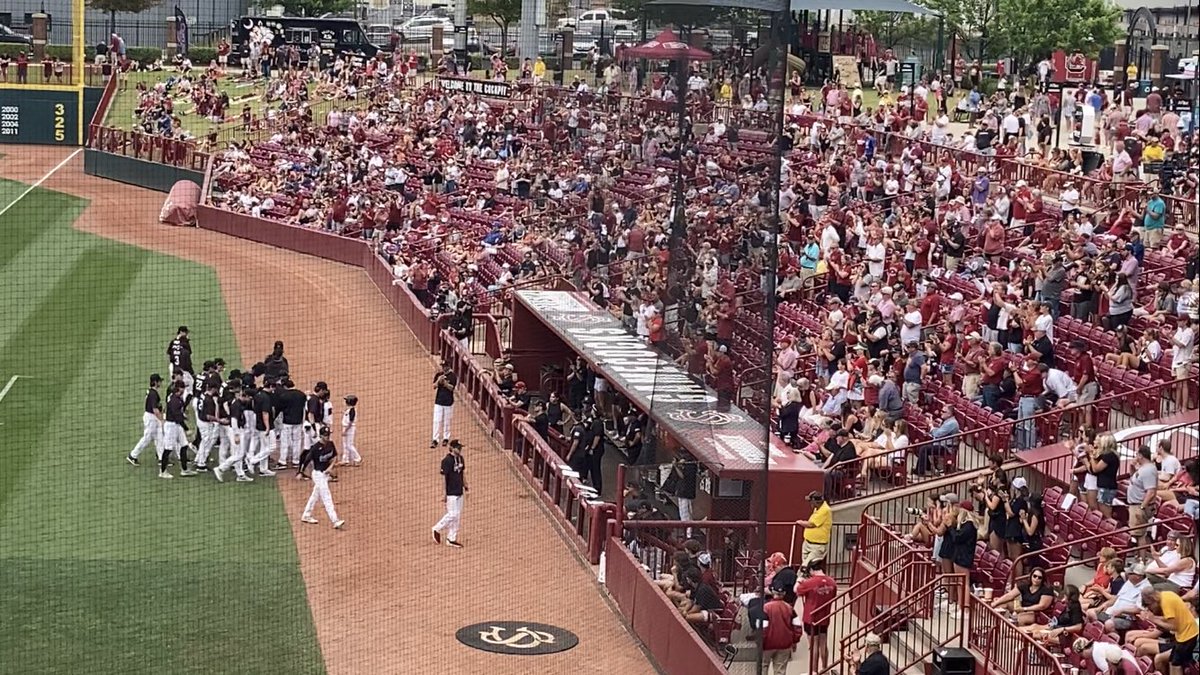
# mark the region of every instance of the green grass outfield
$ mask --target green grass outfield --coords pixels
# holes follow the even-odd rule
[[[0,388],[20,374],[0,404],[0,661],[0,673],[315,673],[324,672],[294,544],[280,494],[272,481],[218,484],[209,476],[168,481],[157,479],[153,450],[142,455],[142,467],[130,467],[123,458],[141,434],[141,406],[148,373],[165,370],[165,347],[179,323],[190,326],[198,361],[222,355],[232,365],[240,360],[215,274],[206,267],[78,232],[70,226],[86,202],[37,188],[0,216]],[[0,180],[0,210],[24,191],[25,186]]]

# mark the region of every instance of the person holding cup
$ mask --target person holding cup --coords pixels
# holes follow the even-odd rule
[[[992,601],[992,607],[999,608],[1010,603],[1016,618],[1017,626],[1029,626],[1035,623],[1037,614],[1051,607],[1055,597],[1055,593],[1046,582],[1046,571],[1040,567],[1034,567],[1030,574],[1029,581],[1018,585],[1011,590]]]

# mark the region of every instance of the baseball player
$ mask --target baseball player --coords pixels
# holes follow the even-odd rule
[[[326,425],[319,428],[319,441],[302,454],[298,477],[302,475],[308,464],[312,464],[311,479],[313,483],[313,488],[301,517],[301,521],[308,524],[318,524],[312,513],[318,499],[322,501],[326,512],[335,529],[340,529],[346,522],[337,515],[329,487],[329,473],[337,456],[336,448],[330,438],[331,431]]]
[[[196,472],[188,468],[186,429],[186,412],[187,402],[185,397],[186,385],[183,381],[178,381],[173,384],[173,389],[167,403],[163,431],[163,450],[159,458],[160,462],[160,478],[169,479],[174,477],[167,469],[170,458],[172,452],[177,452],[179,456],[181,469],[180,476],[185,477],[195,476]]]
[[[455,389],[457,383],[457,379],[448,361],[444,361],[441,370],[436,373],[433,380],[435,391],[431,448],[437,447],[441,435],[441,445],[447,445],[450,441]]]
[[[341,465],[351,465],[360,466],[362,461],[354,441],[357,428],[357,396],[350,394],[344,398],[347,407],[342,416],[342,436],[344,456]]]
[[[140,453],[153,442],[158,456],[162,456],[162,437],[163,407],[158,388],[162,382],[160,374],[154,373],[150,377],[144,405],[143,422],[144,431],[141,438],[125,459],[132,465],[138,466]]]
[[[305,415],[303,448],[309,448],[318,440],[317,429],[323,424],[329,425],[325,422],[327,415],[331,418],[331,405],[329,413],[326,411],[329,394],[328,385],[322,381],[318,381],[307,398]]]
[[[283,354],[285,344],[281,341],[275,341],[272,353],[263,359],[264,370],[263,374],[274,381],[286,377],[289,373],[289,366],[288,361]]]
[[[216,381],[206,378],[203,392],[197,407],[197,424],[200,430],[201,439],[195,460],[195,468],[199,471],[207,471],[207,458],[218,441],[221,434],[220,414],[218,398],[219,386]]]
[[[280,411],[278,415],[280,422],[280,437],[278,463],[274,470],[286,469],[289,465],[289,457],[292,468],[298,466],[303,447],[302,429],[307,407],[307,398],[304,393],[295,388],[294,382],[289,378],[284,378],[281,387],[277,388],[278,393],[276,398]]]
[[[169,344],[167,350],[169,368],[168,372],[173,372],[177,369],[181,369],[184,373],[184,380],[190,390],[193,385],[194,377],[194,371],[191,360],[192,350],[190,344],[188,326],[180,326],[177,331],[177,335]]]
[[[241,372],[234,368],[230,373],[230,378],[221,384],[218,394],[219,416],[222,420],[218,442],[218,463],[223,463],[229,456],[232,450],[233,443],[232,420],[230,410],[232,404],[241,388]]]
[[[214,476],[218,482],[224,482],[223,473],[233,467],[239,482],[252,482],[253,478],[247,474],[244,465],[250,436],[253,432],[254,416],[250,392],[239,385],[234,392],[234,396],[229,405],[229,424],[228,429],[230,438],[231,452],[214,470]]]
[[[465,466],[461,453],[462,446],[458,440],[449,441],[449,453],[441,460],[440,472],[444,478],[446,511],[444,515],[432,529],[432,538],[436,544],[442,544],[442,532],[446,531],[446,544],[455,548],[464,548],[457,540],[461,521],[461,515],[464,495],[468,488],[465,479]]]
[[[259,388],[254,391],[252,401],[253,425],[249,432],[251,440],[247,449],[247,460],[251,470],[257,469],[259,475],[268,477],[276,474],[269,469],[268,463],[271,450],[270,440],[271,430],[274,423],[274,410],[269,393],[263,389]]]

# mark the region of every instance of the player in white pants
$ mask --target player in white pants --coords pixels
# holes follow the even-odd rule
[[[446,544],[456,548],[462,548],[462,544],[457,541],[461,522],[461,515],[464,495],[468,488],[465,479],[465,465],[461,453],[462,445],[456,440],[449,443],[449,452],[441,461],[440,471],[444,479],[446,512],[432,529],[432,537],[435,543],[442,544],[442,532],[446,533]]]
[[[341,463],[345,465],[352,464],[357,466],[361,464],[362,460],[355,444],[355,439],[357,428],[357,406],[358,398],[351,393],[344,398],[347,407],[342,416],[342,427],[343,459]]]
[[[249,443],[249,437],[253,432],[248,430],[248,424],[252,424],[253,411],[249,393],[243,389],[238,389],[229,405],[229,425],[226,429],[228,433],[231,447],[231,453],[222,459],[221,463],[214,469],[214,477],[219,481],[224,481],[223,474],[231,468],[236,472],[238,482],[250,482],[254,479],[248,475],[243,465]]]
[[[219,403],[217,395],[219,387],[215,381],[208,381],[197,405],[197,423],[200,434],[200,442],[195,461],[197,469],[206,471],[207,460],[220,438],[221,434]]]
[[[431,447],[436,447],[440,441],[442,445],[446,445],[451,440],[451,426],[453,415],[454,394],[457,380],[449,362],[443,362],[441,370],[434,376],[435,400],[434,404]]]
[[[143,416],[143,435],[126,458],[129,463],[135,466],[139,464],[138,458],[143,451],[153,443],[156,450],[156,456],[162,456],[162,435],[163,407],[158,388],[162,382],[162,377],[156,373],[150,376],[149,385],[145,400]]]
[[[260,476],[272,476],[276,474],[268,466],[269,459],[272,449],[270,441],[273,424],[272,416],[273,409],[270,394],[263,389],[259,389],[254,392],[251,414],[253,420],[247,431],[249,438],[246,454],[246,460],[252,470],[257,470]]]
[[[307,524],[315,524],[319,522],[312,516],[317,500],[321,501],[327,514],[335,529],[340,529],[345,521],[339,518],[334,505],[329,487],[329,473],[337,455],[336,448],[330,440],[330,428],[322,426],[319,432],[319,441],[302,454],[298,477],[302,476],[305,469],[310,462],[312,467],[311,477],[313,488],[300,520]]]

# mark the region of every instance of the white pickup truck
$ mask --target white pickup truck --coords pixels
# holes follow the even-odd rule
[[[631,31],[634,23],[618,10],[608,9],[596,9],[584,12],[577,17],[560,19],[557,23],[557,28],[560,30],[569,28],[582,35],[599,35],[602,29],[606,36],[612,36],[617,31]]]

